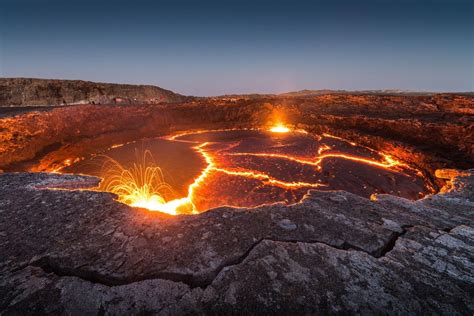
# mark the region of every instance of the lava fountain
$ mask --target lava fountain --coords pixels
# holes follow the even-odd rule
[[[193,207],[188,198],[172,199],[175,193],[172,187],[166,183],[161,168],[155,165],[150,151],[145,151],[140,162],[135,162],[130,168],[126,168],[116,160],[109,157],[105,157],[105,162],[102,168],[103,169],[102,176],[104,180],[101,184],[100,189],[106,191],[116,194],[118,197],[118,201],[131,206],[145,208],[154,211],[158,211],[173,215],[180,213],[192,213]]]

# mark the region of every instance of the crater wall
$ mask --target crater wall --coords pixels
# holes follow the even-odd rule
[[[153,137],[184,130],[253,127],[263,127],[277,116],[286,122],[313,133],[330,133],[378,150],[387,152],[424,170],[436,186],[443,184],[432,175],[437,168],[453,168],[466,169],[474,166],[474,103],[472,97],[461,95],[407,96],[350,95],[345,94],[301,97],[231,98],[214,98],[196,99],[180,104],[119,106],[109,105],[79,105],[38,112],[37,111],[0,118],[0,169],[14,171],[31,170],[38,171],[51,170],[60,166],[64,160],[87,155],[93,150],[146,137]]]

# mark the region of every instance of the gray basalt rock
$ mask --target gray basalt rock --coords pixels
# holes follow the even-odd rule
[[[474,311],[474,232],[473,195],[474,177],[472,169],[451,180],[450,190],[414,202],[386,195],[379,195],[370,200],[342,191],[322,192],[311,190],[300,203],[292,205],[275,204],[251,209],[218,208],[198,215],[174,216],[132,208],[117,202],[114,195],[89,189],[97,185],[100,180],[94,177],[37,173],[0,174],[0,314],[44,313],[59,314],[121,314],[142,313],[165,314],[208,313],[311,313],[414,314],[418,313],[471,315]]]

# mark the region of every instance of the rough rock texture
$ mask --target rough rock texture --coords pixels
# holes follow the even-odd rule
[[[45,105],[89,104],[132,104],[182,102],[186,97],[155,86],[100,83],[77,80],[58,80],[42,79],[20,78],[0,78],[0,106],[22,106]]]
[[[277,204],[251,209],[218,208],[198,215],[174,217],[129,207],[115,201],[113,194],[84,190],[96,184],[98,180],[92,177],[38,173],[0,174],[0,314],[128,314],[147,313],[158,314],[271,313],[420,314],[473,315],[474,308],[474,169],[458,173],[445,172],[457,177],[450,180],[449,190],[414,202],[386,195],[376,195],[370,200],[342,191],[326,192],[310,191],[300,203],[288,206]]]

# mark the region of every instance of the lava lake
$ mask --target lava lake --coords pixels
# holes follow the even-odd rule
[[[168,185],[169,193],[154,192],[163,195],[166,202],[187,197],[192,205],[191,209],[176,213],[202,212],[219,206],[251,207],[278,202],[289,204],[298,202],[310,189],[323,190],[344,190],[367,198],[376,193],[386,193],[416,200],[430,191],[420,172],[405,163],[392,159],[389,155],[328,134],[312,135],[300,130],[293,130],[281,133],[268,130],[246,129],[238,130],[192,131],[165,137],[146,139],[114,146],[103,152],[64,168],[60,172],[85,174],[102,177],[107,181],[103,166],[106,159],[112,159],[120,164],[126,170],[147,152],[151,159],[144,163],[160,167],[162,174],[162,181]]]

